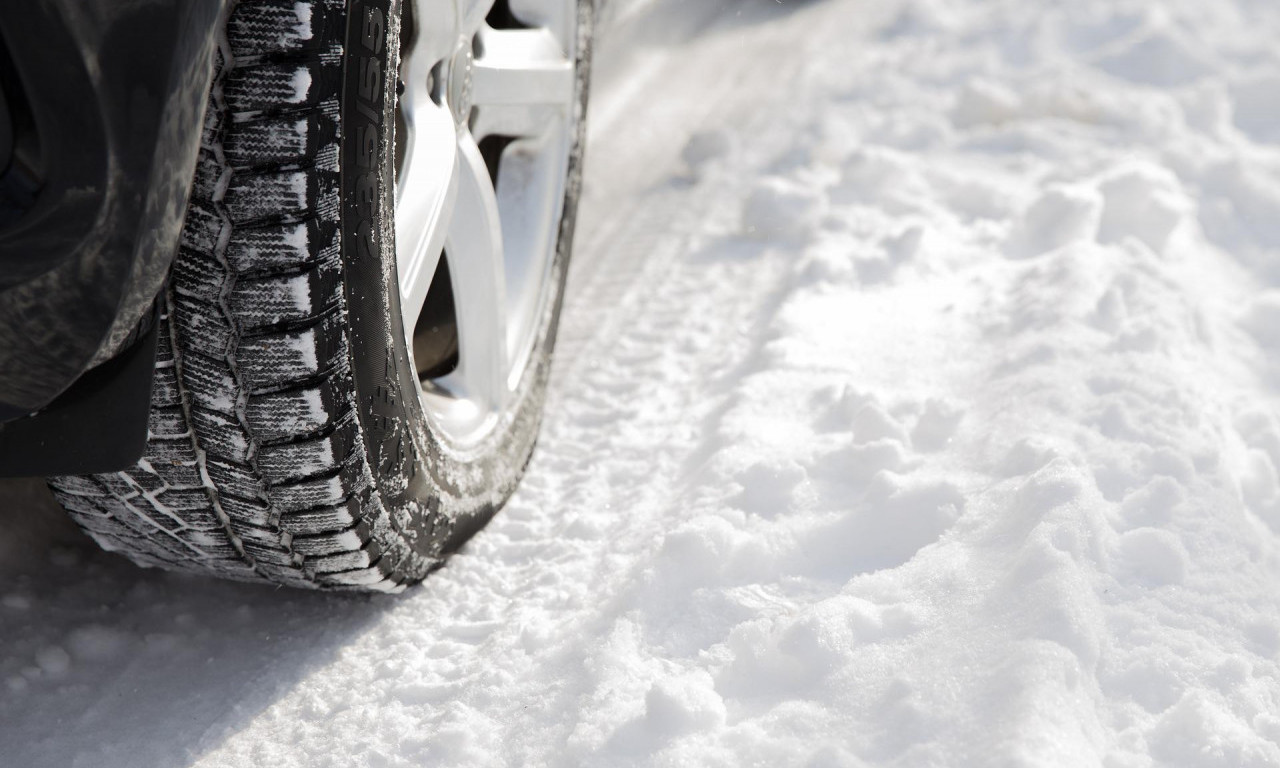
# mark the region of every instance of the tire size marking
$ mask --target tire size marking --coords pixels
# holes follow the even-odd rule
[[[354,232],[357,259],[364,260],[376,258],[378,253],[376,236],[372,222],[380,204],[381,186],[379,175],[382,114],[383,74],[381,55],[385,42],[385,18],[381,9],[357,2],[352,8],[361,20],[360,40],[363,47],[370,54],[357,57],[356,67],[357,85],[354,103],[356,111],[368,122],[354,127],[356,165],[362,172],[355,178],[355,190],[358,218]]]
[[[385,260],[394,256],[386,252],[390,241],[382,218],[391,215],[387,160],[391,141],[388,131],[395,72],[389,37],[395,0],[354,0],[349,4],[347,47],[344,69],[344,150],[346,158],[343,187],[347,265],[358,284],[385,280]],[[355,371],[361,421],[377,486],[389,508],[399,507],[409,497],[417,472],[417,454],[409,431],[402,372],[408,368],[385,324],[386,314],[394,305],[395,284],[382,286],[383,290],[359,290],[349,293],[353,331],[366,362]]]

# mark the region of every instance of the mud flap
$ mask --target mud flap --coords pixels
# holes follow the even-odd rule
[[[147,429],[160,323],[157,315],[139,339],[119,355],[89,371],[47,407],[33,414],[0,426],[0,477],[38,476],[99,473],[121,470],[131,466],[141,458],[147,443]]]

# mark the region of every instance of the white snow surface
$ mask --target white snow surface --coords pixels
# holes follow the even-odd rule
[[[504,765],[841,766],[1280,766],[1280,38],[1280,5],[1272,0],[875,0],[656,2],[617,10],[602,42],[579,245],[543,437],[522,487],[501,516],[426,584],[401,596],[349,599],[214,583],[136,569],[61,528],[9,484],[0,573],[0,764],[19,766],[500,766]]]

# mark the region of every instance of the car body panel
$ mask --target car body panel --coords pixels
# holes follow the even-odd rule
[[[15,147],[14,158],[0,176],[0,423],[38,410],[70,387],[84,372],[127,347],[165,281],[176,250],[197,155],[219,21],[227,0],[29,0],[0,7],[0,36],[5,50],[4,99]]]

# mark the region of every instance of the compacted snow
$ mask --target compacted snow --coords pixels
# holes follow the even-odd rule
[[[75,538],[11,487],[0,559],[0,763],[25,766],[335,766],[523,765],[1280,766],[1280,38],[1280,5],[1271,0],[1128,2],[1121,0],[835,0],[614,6],[601,55],[578,257],[543,438],[520,492],[493,524],[427,584],[395,598],[349,599],[212,583],[139,570]]]

